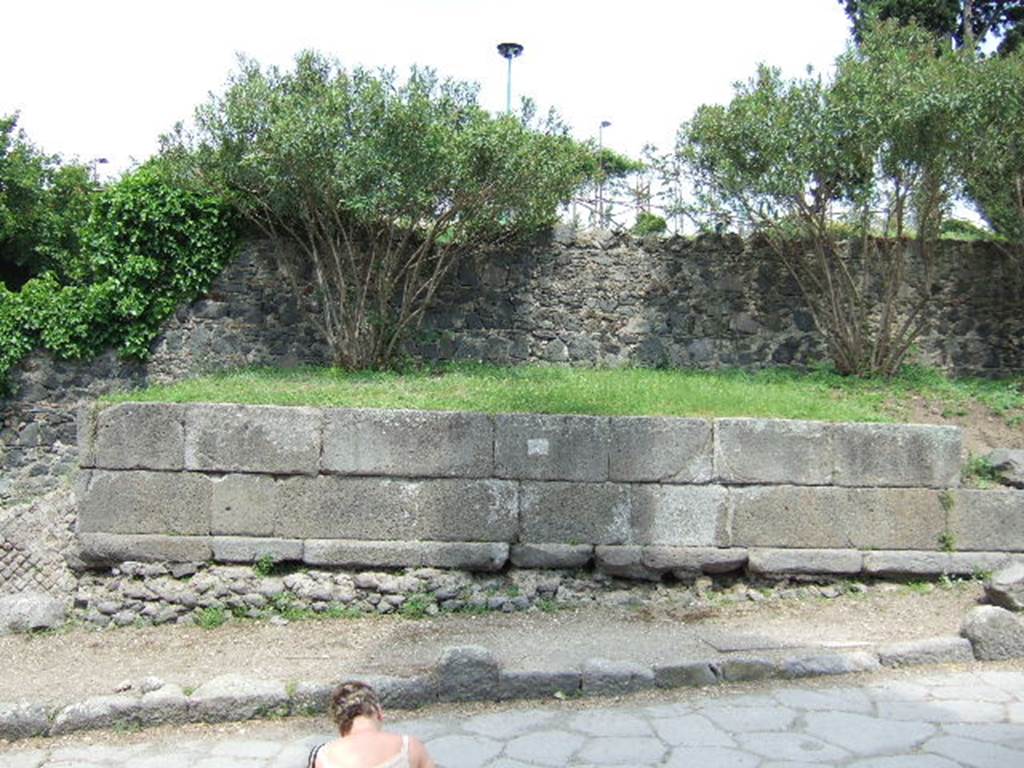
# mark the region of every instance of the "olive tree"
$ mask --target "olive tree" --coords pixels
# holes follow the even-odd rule
[[[402,341],[417,327],[452,267],[468,253],[502,245],[554,223],[557,207],[570,199],[593,165],[591,148],[574,141],[553,115],[543,124],[528,115],[493,117],[478,105],[476,85],[440,78],[431,70],[415,69],[402,81],[389,71],[348,70],[317,53],[300,53],[292,70],[285,71],[243,59],[224,92],[197,109],[194,132],[165,137],[164,159],[227,196],[253,228],[275,242],[278,262],[297,296],[312,298],[316,318],[338,366],[353,369],[388,365],[400,351]]]
[[[862,43],[839,57],[831,80],[815,76],[786,81],[777,70],[762,66],[754,79],[737,85],[730,104],[704,106],[679,130],[677,150],[707,218],[745,221],[767,239],[773,253],[798,284],[838,370],[847,374],[894,374],[928,321],[927,307],[933,300],[932,275],[934,245],[955,186],[960,127],[970,97],[961,85],[967,61],[951,51],[937,54],[933,36],[916,28],[884,24],[865,34]],[[919,272],[916,291],[907,291],[910,259]]]
[[[969,120],[963,166],[963,173],[967,195],[997,235],[1004,239],[995,242],[1009,249],[1019,257],[1024,256],[1024,49],[1005,57],[988,59],[975,65],[980,74],[973,79],[972,92],[975,103],[967,113]]]

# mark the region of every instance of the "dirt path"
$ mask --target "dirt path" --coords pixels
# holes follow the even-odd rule
[[[227,672],[287,681],[327,681],[358,674],[409,674],[432,664],[444,646],[476,643],[490,648],[509,669],[561,668],[594,657],[631,660],[650,664],[692,658],[709,659],[723,653],[773,653],[789,648],[834,648],[957,634],[964,613],[981,598],[982,588],[973,581],[922,593],[902,585],[874,585],[864,595],[846,594],[833,599],[809,598],[724,604],[696,611],[668,606],[585,609],[508,614],[451,615],[417,621],[394,617],[306,621],[277,626],[267,622],[232,622],[213,630],[180,626],[104,630],[74,629],[53,634],[0,637],[3,674],[0,678],[0,701],[65,702],[113,692],[123,681],[136,684],[149,675],[189,688]]]

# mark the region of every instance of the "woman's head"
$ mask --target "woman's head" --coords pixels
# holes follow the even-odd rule
[[[347,735],[351,728],[354,720],[360,716],[381,718],[382,712],[377,694],[369,685],[356,681],[344,682],[336,687],[332,693],[329,710],[331,717],[337,726],[341,735]]]

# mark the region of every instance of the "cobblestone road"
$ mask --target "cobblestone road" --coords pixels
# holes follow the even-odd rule
[[[864,680],[856,684],[782,683],[745,692],[716,692],[712,695],[692,690],[656,700],[511,706],[477,713],[439,712],[390,724],[391,729],[414,733],[424,740],[440,767],[532,768],[539,766],[666,766],[670,768],[797,768],[812,765],[857,768],[1013,768],[1024,765],[1024,671],[985,668],[967,671],[930,671]],[[58,742],[9,747],[0,757],[1,768],[286,768],[302,766],[309,747],[329,735],[306,720],[256,723],[199,731],[193,728],[111,737],[112,745],[96,734]]]

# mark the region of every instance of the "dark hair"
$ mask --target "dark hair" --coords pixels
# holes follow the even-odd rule
[[[381,708],[378,696],[372,687],[362,682],[350,681],[339,685],[332,691],[329,709],[329,714],[337,726],[341,735],[347,735],[356,717],[361,716],[373,717],[381,715]]]

